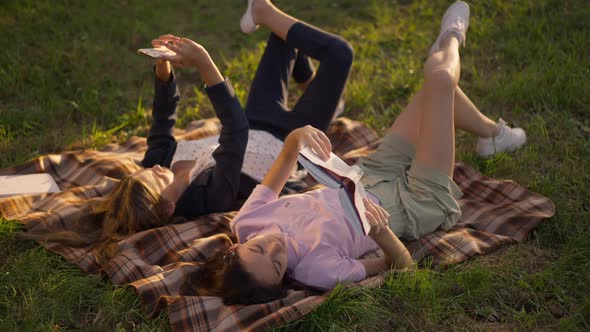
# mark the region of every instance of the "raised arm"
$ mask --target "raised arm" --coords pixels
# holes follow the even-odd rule
[[[176,66],[184,66],[195,67],[206,84],[206,92],[221,123],[221,129],[218,148],[212,154],[216,162],[214,167],[202,174],[198,175],[196,180],[189,184],[177,204],[176,214],[187,216],[194,216],[206,213],[227,211],[233,207],[238,190],[244,156],[248,140],[248,124],[247,120],[229,79],[224,80],[217,67],[204,47],[189,39],[176,37],[171,35],[163,35],[157,42],[175,52],[175,56],[166,57]],[[199,202],[205,203],[199,206]]]
[[[331,150],[331,144],[329,140],[323,132],[309,125],[293,131],[287,136],[282,150],[277,159],[273,164],[261,183],[269,188],[278,195],[284,186],[297,162],[299,151],[308,145],[318,156],[324,160],[329,158]]]
[[[159,164],[164,164],[171,159],[172,151],[171,147],[176,142],[172,134],[176,121],[176,110],[180,98],[171,64],[178,67],[195,67],[208,87],[213,87],[225,81],[204,47],[189,39],[181,38],[168,34],[151,41],[154,47],[164,46],[175,52],[176,56],[168,56],[157,60],[155,67],[155,92],[152,117],[152,123],[147,141],[148,147],[141,166],[149,167]]]
[[[151,167],[157,164],[163,165],[170,156],[171,146],[175,144],[175,139],[172,134],[176,121],[176,110],[180,98],[175,79],[174,73],[168,61],[161,60],[157,60],[154,69],[155,74],[154,83],[154,98],[152,116],[152,121],[147,140],[148,148],[141,163],[143,167]]]

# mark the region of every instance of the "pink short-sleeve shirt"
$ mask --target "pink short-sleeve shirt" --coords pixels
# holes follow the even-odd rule
[[[324,289],[331,289],[339,282],[357,282],[367,277],[365,267],[356,259],[364,254],[378,249],[378,245],[369,237],[355,232],[346,220],[345,214],[341,206],[337,190],[328,188],[278,198],[272,190],[263,185],[258,185],[230,225],[238,238],[239,242],[243,243],[253,237],[268,234],[281,234],[286,240],[288,252],[288,269],[294,279],[307,285]]]

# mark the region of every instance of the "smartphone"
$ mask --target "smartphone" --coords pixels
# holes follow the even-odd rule
[[[142,54],[153,58],[158,59],[162,58],[162,56],[172,56],[176,55],[176,53],[163,46],[161,46],[157,48],[146,48],[138,49],[137,52],[138,54]]]

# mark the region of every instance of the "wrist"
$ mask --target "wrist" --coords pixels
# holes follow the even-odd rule
[[[291,151],[296,151],[298,154],[301,146],[299,139],[299,137],[298,130],[294,130],[286,137],[284,142],[285,148],[289,149]]]
[[[207,50],[202,47],[199,47],[196,52],[196,56],[195,57],[192,65],[198,70],[200,71],[210,67],[213,63],[214,66],[214,64]]]
[[[171,73],[172,71],[170,63],[168,61],[158,60],[157,61],[155,67],[155,72],[156,78],[160,81],[164,83],[168,83],[170,80],[172,75]]]
[[[388,228],[390,227],[386,227],[381,229],[375,230],[372,228],[368,235],[376,242],[379,243],[382,241],[386,241],[392,236],[396,237],[395,236],[395,234]],[[391,233],[391,234],[388,233],[392,232]]]
[[[223,77],[215,64],[208,54],[205,56],[201,57],[197,63],[194,64],[201,77],[207,86],[211,87],[224,81]]]

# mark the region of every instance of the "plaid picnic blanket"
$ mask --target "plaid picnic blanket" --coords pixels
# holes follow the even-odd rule
[[[219,250],[224,249],[218,235],[226,234],[233,238],[228,223],[236,212],[204,216],[199,219],[141,232],[121,241],[119,254],[102,268],[115,285],[129,284],[134,287],[151,314],[166,307],[173,330],[203,330],[232,331],[238,329],[260,329],[283,324],[303,317],[326,299],[329,292],[322,294],[306,290],[291,290],[285,298],[270,303],[245,306],[224,306],[220,298],[195,296],[191,286],[191,275],[199,272],[199,264]],[[505,244],[522,241],[541,220],[553,216],[556,208],[550,199],[532,192],[509,180],[496,180],[484,176],[466,165],[458,163],[455,168],[454,179],[465,194],[460,201],[464,217],[448,232],[437,231],[407,245],[416,260],[427,258],[434,264],[450,264],[496,249]],[[20,174],[47,172],[55,178],[63,192],[47,195],[26,195],[0,199],[0,213],[7,219],[21,221],[30,232],[54,232],[71,229],[75,223],[90,213],[93,200],[108,194],[123,176],[140,168],[137,164],[146,149],[145,138],[134,137],[121,144],[111,144],[100,150],[67,151],[61,154],[43,156],[25,164],[0,171],[0,174]],[[350,163],[374,149],[380,141],[374,130],[359,122],[341,117],[330,126],[328,134],[333,144],[334,152]],[[87,272],[98,273],[101,268],[87,248],[73,248],[57,242],[41,243],[51,251],[61,255]],[[179,130],[175,133],[179,138],[190,139],[216,134],[219,129],[218,121],[210,119],[197,121],[183,131]],[[367,279],[353,286],[376,286],[382,283],[386,275],[382,274]]]

